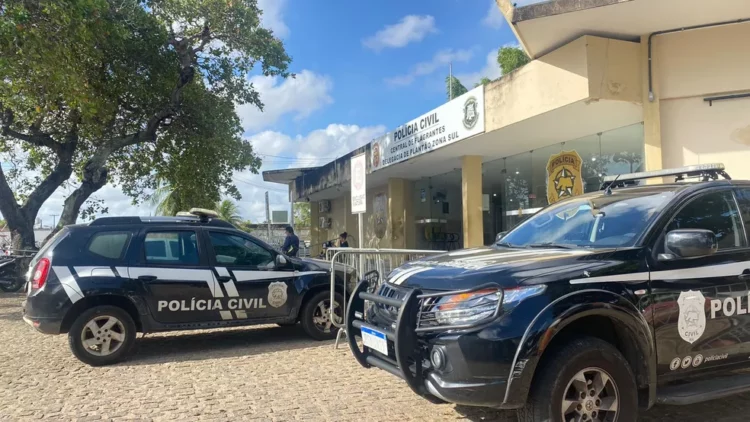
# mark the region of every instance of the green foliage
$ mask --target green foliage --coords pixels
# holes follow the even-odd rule
[[[107,182],[116,184],[137,203],[151,200],[151,191],[172,185],[173,206],[212,206],[223,196],[240,198],[231,178],[233,171],[247,169],[256,172],[261,163],[245,139],[234,106],[247,103],[263,108],[262,100],[247,76],[250,72],[288,77],[289,58],[281,41],[260,25],[260,13],[255,0],[0,0],[0,161],[13,163],[9,172],[0,171],[0,210],[11,227],[34,220],[42,203],[59,187],[67,183],[73,185],[61,216],[61,224],[75,222],[85,201]],[[86,204],[86,210],[100,209],[95,202]]]
[[[516,69],[521,67],[530,62],[530,59],[522,49],[515,47],[501,47],[498,51],[497,60],[503,74],[504,75],[509,73]]]
[[[295,226],[299,227],[303,227],[307,228],[311,226],[311,221],[310,202],[306,202],[302,203],[294,203],[294,222]]]
[[[486,85],[492,82],[493,81],[486,77],[482,77],[480,81],[476,83],[475,83],[474,87],[476,87]]]
[[[239,209],[235,203],[230,200],[225,199],[215,205],[215,211],[219,214],[219,218],[223,220],[231,223],[235,225],[241,222],[241,218],[239,214]]]
[[[251,227],[252,223],[250,220],[243,220],[245,221],[240,221],[234,224],[239,229],[248,233],[251,233],[255,230]]]
[[[467,89],[463,84],[462,86],[461,82],[454,76],[447,76],[446,79],[446,94],[449,101],[453,98],[455,98],[469,91]]]

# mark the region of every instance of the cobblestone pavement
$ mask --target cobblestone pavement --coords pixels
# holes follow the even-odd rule
[[[127,362],[112,367],[94,368],[83,365],[70,354],[65,336],[50,336],[36,333],[20,319],[21,294],[0,293],[0,420],[179,420],[183,421],[202,420],[338,420],[439,421],[458,420],[483,421],[515,421],[513,413],[449,405],[434,405],[414,395],[403,382],[382,371],[360,369],[345,346],[335,351],[330,342],[321,343],[308,340],[299,327],[262,326],[251,328],[151,335],[139,340],[137,354]],[[750,410],[750,394],[716,402],[686,407],[659,407],[643,415],[641,421],[745,421]]]

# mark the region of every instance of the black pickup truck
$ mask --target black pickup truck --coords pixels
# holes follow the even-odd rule
[[[639,410],[660,404],[691,404],[750,390],[750,303],[750,182],[730,180],[722,165],[702,165],[606,178],[600,191],[566,199],[544,209],[503,236],[495,246],[457,251],[412,262],[393,271],[377,288],[363,280],[354,291],[347,313],[348,341],[356,359],[363,367],[377,367],[405,380],[414,392],[433,401],[518,410],[518,421],[635,421]],[[643,184],[644,179],[674,177],[674,184]]]

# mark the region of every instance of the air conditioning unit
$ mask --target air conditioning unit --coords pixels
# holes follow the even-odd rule
[[[319,212],[322,213],[329,213],[331,210],[331,202],[328,200],[323,200],[319,202]]]
[[[332,219],[328,217],[320,217],[319,222],[319,227],[322,229],[330,229],[332,226]]]

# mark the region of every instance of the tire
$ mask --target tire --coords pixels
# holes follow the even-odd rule
[[[613,394],[617,397],[616,422],[633,422],[637,421],[638,403],[638,391],[632,371],[627,361],[614,346],[598,338],[584,337],[568,342],[538,368],[527,404],[517,412],[519,422],[565,422],[572,419],[571,414],[567,413],[567,418],[563,419],[563,400],[567,397],[570,404],[569,409],[576,413],[579,404],[582,412],[587,412],[586,421],[615,420],[610,418],[616,414],[611,412],[603,413],[606,403],[611,402]],[[587,380],[587,386],[581,389],[590,391],[585,399],[581,399],[575,385],[583,385],[574,382],[574,378]],[[600,385],[605,376],[609,378],[601,392],[591,397],[592,386]]]
[[[338,331],[336,327],[331,324],[328,315],[319,315],[322,313],[319,305],[330,306],[330,291],[322,291],[313,295],[310,299],[306,301],[302,308],[300,319],[304,331],[312,338],[316,340],[327,340],[334,339]],[[344,298],[340,293],[335,293],[335,300],[338,306],[335,314],[343,319],[344,311]],[[327,321],[327,329],[321,326],[321,321]]]
[[[132,352],[136,337],[136,326],[131,316],[121,308],[113,306],[98,306],[89,309],[82,313],[73,323],[68,333],[68,340],[71,351],[79,360],[91,366],[102,366],[114,364],[127,358]],[[93,350],[84,344],[84,337],[89,341],[91,345],[98,344],[99,350]],[[111,348],[109,352],[104,352],[105,343]],[[96,328],[100,329],[97,333],[93,332]],[[94,329],[91,324],[96,324]]]
[[[26,281],[22,279],[20,280],[16,280],[10,284],[6,284],[0,283],[0,290],[4,292],[15,292],[19,290],[25,285]]]

